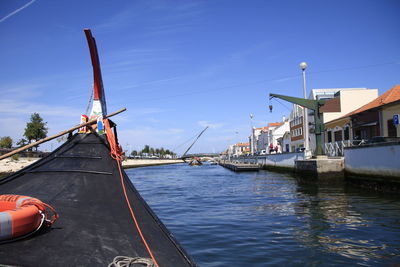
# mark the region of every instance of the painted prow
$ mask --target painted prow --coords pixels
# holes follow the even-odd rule
[[[92,34],[90,29],[84,29],[90,52],[92,65],[93,69],[94,82],[93,87],[93,104],[90,116],[91,119],[96,117],[103,116],[107,114],[107,109],[104,90],[99,58],[95,39]]]

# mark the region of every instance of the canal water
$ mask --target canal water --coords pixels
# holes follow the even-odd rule
[[[236,173],[216,165],[190,166],[183,164],[139,168],[125,170],[142,196],[199,266],[333,266],[350,265],[373,266],[395,266],[400,264],[400,198],[376,193],[341,185],[323,185],[301,184],[291,175],[265,171],[241,173]]]

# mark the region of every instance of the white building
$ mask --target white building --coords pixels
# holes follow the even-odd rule
[[[282,123],[278,126],[277,126],[272,130],[271,137],[272,137],[271,141],[274,146],[278,146],[278,152],[282,152],[283,151],[282,146],[283,148],[283,139],[284,135],[290,131],[290,127],[289,120],[284,118]]]
[[[250,153],[250,144],[248,143],[236,143],[238,144],[230,145],[228,149],[228,153],[229,157],[237,157],[246,154]]]
[[[282,132],[284,128],[282,128],[277,132],[275,134],[275,130],[279,127],[285,123],[283,122],[278,122],[274,123],[268,123],[268,126],[261,128],[260,133],[257,140],[257,151],[260,152],[264,149],[268,154],[269,152],[269,148],[270,144],[272,144],[274,148],[278,144],[277,140],[278,138],[283,136],[284,132]]]

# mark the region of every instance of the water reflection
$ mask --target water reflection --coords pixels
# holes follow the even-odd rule
[[[343,185],[316,185],[299,183],[293,176],[263,171],[256,173],[235,173],[218,166],[202,166],[194,168],[184,165],[173,165],[129,170],[128,174],[144,198],[200,266],[278,266],[282,265],[301,266],[361,265],[368,266],[395,264],[400,263],[400,199],[359,190]]]
[[[348,192],[346,194],[346,188],[345,184],[332,186],[322,185],[299,184],[297,188],[298,196],[298,200],[295,204],[295,213],[304,220],[303,226],[298,228],[295,234],[298,241],[306,246],[315,247],[319,247],[327,252],[332,253],[348,258],[364,262],[365,264],[374,262],[374,258],[389,258],[395,255],[390,251],[386,251],[387,247],[386,243],[382,240],[377,240],[374,233],[374,224],[380,219],[368,216],[360,205],[358,196]],[[369,203],[369,208],[376,209],[376,205],[380,205],[379,201],[375,203]],[[393,207],[393,211],[398,211],[398,207]]]

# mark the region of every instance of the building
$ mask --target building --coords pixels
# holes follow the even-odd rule
[[[285,119],[284,117],[282,124],[281,122],[280,125],[275,127],[272,131],[272,142],[274,146],[278,146],[278,152],[282,152],[287,150],[282,149],[284,148],[283,138],[286,133],[289,133],[290,129],[289,119]]]
[[[263,149],[261,143],[263,142],[260,140],[260,136],[263,131],[267,131],[268,130],[268,126],[263,127],[257,128],[253,127],[253,131],[252,134],[254,138],[254,142],[252,142],[252,136],[249,137],[249,143],[252,144],[253,144],[253,152],[250,147],[250,151],[254,154],[259,154],[259,152]]]
[[[258,131],[256,142],[256,152],[259,153],[263,150],[266,150],[266,148],[268,144],[268,138],[269,128],[268,126],[264,126],[266,127],[256,128],[256,131]]]
[[[380,96],[360,107],[338,118],[325,123],[325,153],[331,156],[341,156],[343,153],[343,147],[355,145],[359,144],[363,140],[368,140],[375,136],[394,137],[400,137],[400,131],[399,126],[396,127],[393,122],[393,115],[400,114],[400,86],[395,86]],[[324,107],[328,108],[329,104]]]
[[[280,136],[274,134],[275,129],[283,124],[283,122],[276,122],[274,123],[268,123],[268,125],[267,126],[262,128],[258,137],[257,142],[257,152],[259,153],[264,150],[265,150],[268,154],[269,150],[268,148],[271,143],[274,147],[278,144],[277,139],[278,138],[282,136],[283,136],[283,132]]]
[[[387,136],[399,137],[399,129],[394,126],[393,121],[393,114],[400,114],[400,85],[397,85],[372,101],[348,114],[351,118],[351,125],[354,139],[370,139],[376,136],[382,136],[389,137]]]
[[[331,135],[336,134],[336,140],[344,140],[344,134],[350,131],[348,123],[344,120],[341,120],[340,123],[328,124],[327,123],[342,117],[352,111],[362,106],[378,97],[378,89],[356,88],[334,88],[332,89],[313,89],[310,94],[309,99],[318,100],[326,100],[325,104],[320,109],[322,116],[323,123],[328,127],[322,137],[323,144],[329,140],[332,140]],[[313,110],[308,110],[309,132],[309,146],[311,151],[315,151],[316,147],[315,140]]]
[[[286,131],[282,138],[281,144],[282,142],[281,149],[282,153],[286,153],[291,152],[290,148],[291,144],[291,136],[290,131]]]
[[[250,152],[250,143],[236,143],[238,144],[231,145],[228,150],[228,154],[231,156],[237,157],[242,155],[249,154]]]
[[[303,107],[295,104],[294,103],[292,111],[290,114],[289,119],[290,141],[290,152],[295,152],[304,148],[304,143],[303,128],[304,130],[303,121]]]

